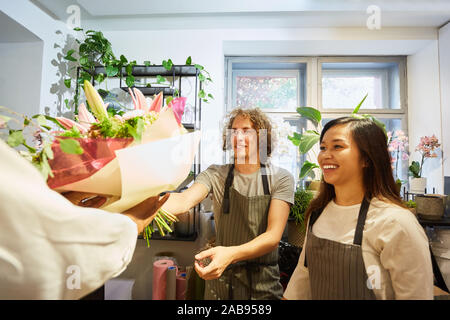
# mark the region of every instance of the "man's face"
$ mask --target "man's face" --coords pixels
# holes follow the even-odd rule
[[[255,164],[259,163],[258,140],[258,135],[251,120],[248,118],[240,116],[237,116],[234,120],[232,124],[231,140],[235,156],[235,164]]]

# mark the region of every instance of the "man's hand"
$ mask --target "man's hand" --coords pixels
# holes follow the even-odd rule
[[[233,262],[234,251],[233,247],[225,247],[219,246],[201,252],[195,256],[195,269],[198,274],[202,279],[206,280],[210,280],[219,278],[227,267]],[[206,260],[212,260],[209,264],[205,266],[203,262],[206,258]]]
[[[170,194],[165,194],[160,200],[159,196],[150,197],[132,208],[122,213],[132,219],[138,226],[138,233],[142,233],[147,224],[148,226],[155,216],[158,210],[168,199]]]
[[[85,207],[90,207],[97,208],[101,207],[106,201],[108,199],[104,196],[92,193],[70,191],[62,194],[62,195],[75,205]]]

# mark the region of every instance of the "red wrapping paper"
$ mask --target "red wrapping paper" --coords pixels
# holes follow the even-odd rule
[[[133,138],[69,138],[77,140],[84,151],[81,155],[71,154],[67,154],[61,150],[58,139],[66,139],[66,137],[59,137],[53,142],[52,149],[54,156],[53,160],[49,160],[49,164],[52,169],[53,177],[49,177],[47,181],[49,187],[54,189],[59,187],[85,179],[89,177],[101,169],[116,157],[115,151],[126,147],[133,142]]]

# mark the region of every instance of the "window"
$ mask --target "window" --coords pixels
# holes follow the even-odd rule
[[[260,107],[273,120],[275,129],[285,136],[287,131],[300,133],[313,127],[310,122],[300,118],[295,109],[300,106],[307,106],[319,109],[322,114],[322,125],[334,118],[349,115],[364,96],[368,95],[359,112],[373,115],[385,124],[387,131],[401,130],[407,133],[407,115],[406,96],[405,57],[261,57],[226,57],[226,112],[238,106],[246,108]],[[299,183],[298,177],[301,166],[306,159],[291,142],[284,137],[284,141],[279,142],[271,158],[271,162],[290,171]],[[407,180],[407,161],[403,161],[396,175],[403,180]],[[312,154],[318,154],[318,145],[317,150],[313,150]],[[307,160],[315,161],[313,156]]]

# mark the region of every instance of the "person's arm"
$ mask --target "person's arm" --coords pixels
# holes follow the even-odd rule
[[[169,199],[166,202],[161,208],[175,215],[185,213],[205,199],[208,195],[209,191],[205,185],[201,183],[194,183],[191,187],[180,193],[170,193]]]
[[[220,246],[203,251],[195,256],[195,268],[200,277],[206,280],[218,279],[229,264],[262,256],[276,249],[278,245],[285,227],[289,213],[290,207],[287,202],[277,199],[271,199],[268,217],[268,223],[266,231],[254,239],[244,244],[238,246],[224,247]],[[212,261],[207,267],[203,266],[199,261],[209,257]]]
[[[402,300],[421,299],[419,300],[433,299],[433,274],[428,239],[423,229],[419,224],[414,216],[409,212],[402,212],[393,218],[387,220],[384,224],[379,227],[381,231],[376,242],[377,247],[381,248],[380,257],[381,263],[386,270],[388,270],[393,289],[395,293],[395,299]]]

